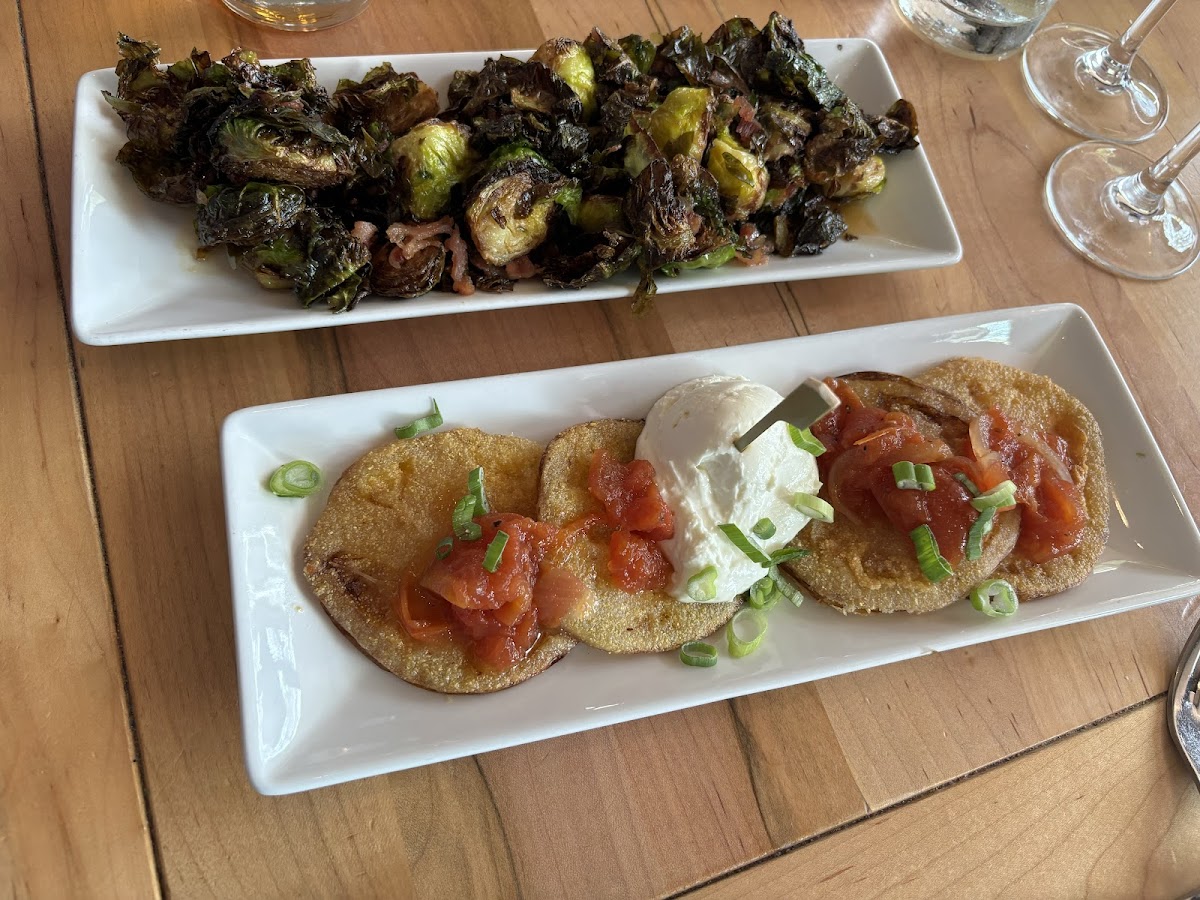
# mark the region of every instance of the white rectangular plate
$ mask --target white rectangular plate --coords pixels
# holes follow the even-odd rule
[[[100,95],[101,90],[116,91],[115,74],[107,69],[84,74],[77,88],[73,174],[71,318],[75,335],[87,344],[114,344],[283,331],[492,309],[629,296],[638,280],[631,273],[576,291],[552,288],[529,280],[509,294],[477,293],[469,297],[437,292],[412,300],[365,299],[355,310],[335,315],[324,309],[301,309],[291,291],[262,291],[246,273],[233,270],[222,252],[197,261],[191,211],[145,199],[115,156],[125,140],[124,125]],[[888,182],[882,193],[863,202],[863,235],[856,241],[841,241],[816,257],[773,258],[763,267],[728,266],[659,280],[660,293],[761,283],[896,271],[950,265],[962,258],[959,239],[922,147],[887,159]],[[879,47],[865,38],[810,40],[806,45],[837,82],[870,113],[884,112],[901,95]],[[331,90],[340,77],[359,78],[371,67],[387,60],[399,71],[414,71],[436,89],[444,102],[451,75],[456,69],[478,69],[494,52],[484,52],[312,59],[322,83]],[[507,51],[524,59],[530,51]]]
[[[263,794],[293,792],[597,727],[1133,609],[1200,592],[1200,534],[1115,363],[1087,315],[1071,304],[936,319],[751,345],[557,370],[335,396],[247,409],[232,414],[223,425],[222,450],[245,751],[251,780]],[[598,417],[642,417],[656,398],[678,382],[709,373],[740,374],[786,393],[802,379],[872,368],[909,374],[959,354],[984,356],[1048,375],[1087,404],[1100,422],[1114,495],[1109,544],[1092,577],[1071,591],[1024,605],[1012,619],[988,619],[963,602],[930,615],[850,617],[810,601],[798,610],[784,604],[771,613],[769,634],[754,655],[701,670],[683,666],[676,653],[613,657],[580,644],[550,670],[512,689],[484,696],[442,696],[409,685],[377,667],[340,634],[308,589],[299,571],[298,550],[324,504],[329,487],[305,502],[276,498],[263,486],[273,468],[296,457],[313,460],[330,483],[359,455],[391,439],[391,428],[424,413],[435,395],[450,427],[469,425],[546,442],[567,426]]]

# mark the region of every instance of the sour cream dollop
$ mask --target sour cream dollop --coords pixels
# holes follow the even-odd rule
[[[754,562],[717,527],[732,522],[768,553],[787,545],[811,519],[795,509],[791,501],[797,492],[816,494],[820,485],[815,457],[794,445],[783,422],[772,426],[741,453],[732,444],[784,398],[775,390],[737,376],[718,376],[696,378],[672,388],[652,406],[637,444],[636,456],[653,464],[660,492],[676,516],[674,537],[660,544],[675,571],[667,592],[682,602],[693,602],[687,591],[688,579],[710,565],[717,569],[716,601],[730,601],[768,573],[766,569]],[[762,518],[769,518],[777,530],[770,539],[753,538],[751,530]]]

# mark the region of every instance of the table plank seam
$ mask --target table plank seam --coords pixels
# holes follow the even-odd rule
[[[36,156],[36,162],[49,241],[49,254],[62,316],[72,397],[84,456],[87,493],[98,540],[105,587],[109,600],[127,729],[127,735],[136,776],[135,783],[150,845],[156,895],[162,897],[163,865],[148,790],[133,703],[123,637],[114,592],[107,545],[94,474],[94,458],[82,400],[76,349],[70,327],[65,284],[50,196],[42,133],[22,0],[15,0],[19,37],[21,42]]]
[[[1077,727],[1032,745],[1014,753],[913,794],[896,802],[883,806],[823,831],[811,835],[732,868],[727,871],[665,896],[669,900],[676,900],[797,850],[897,810],[907,805],[924,800],[936,794],[1042,749],[1081,734],[1164,699],[1167,695],[1164,691]]]

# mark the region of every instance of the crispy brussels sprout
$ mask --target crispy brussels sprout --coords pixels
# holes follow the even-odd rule
[[[238,252],[238,264],[253,274],[261,286],[268,288],[292,287],[306,309],[321,300],[335,313],[353,308],[366,292],[370,266],[368,248],[325,212],[309,208],[303,211],[293,227],[267,242]]]
[[[670,92],[659,107],[650,115],[647,130],[659,149],[668,159],[679,153],[698,161],[702,159],[708,143],[713,113],[713,94],[708,88],[680,87]]]
[[[633,34],[620,38],[617,42],[637,68],[641,74],[645,75],[649,72],[655,60],[657,49],[655,44],[639,35]]]
[[[546,260],[542,274],[543,281],[552,286],[576,288],[611,277],[629,268],[641,253],[641,248],[631,235],[617,231],[605,231],[596,235],[589,235],[590,245],[569,247],[567,252],[561,253]]]
[[[623,201],[621,197],[602,195],[590,195],[583,198],[579,209],[578,224],[581,230],[587,233],[596,234],[609,230],[626,230],[628,224],[622,209]]]
[[[768,161],[774,161],[802,153],[805,141],[812,132],[813,126],[805,110],[796,104],[781,101],[765,100],[760,103],[756,116],[766,132],[766,140],[763,149],[763,157]]]
[[[617,42],[611,39],[598,28],[594,28],[582,44],[588,54],[593,67],[594,81],[614,87],[619,87],[638,79],[643,73]]]
[[[235,109],[216,126],[213,166],[236,183],[258,180],[288,183],[304,188],[321,188],[342,182],[353,173],[350,141],[336,129],[292,107],[278,103],[269,95],[255,94],[257,104]]]
[[[881,144],[880,149],[886,152],[897,153],[903,150],[914,149],[917,145],[918,126],[915,108],[909,101],[901,99],[894,102],[890,108],[881,116],[870,118],[870,123],[880,138]]]
[[[431,119],[416,126],[391,144],[389,154],[397,169],[396,185],[403,211],[418,221],[432,220],[444,215],[448,209],[453,188],[467,177],[478,163],[478,158],[469,145],[469,130],[462,124]]]
[[[842,237],[849,228],[838,212],[830,206],[826,200],[818,195],[812,195],[792,206],[790,210],[776,216],[774,220],[774,235],[777,253],[784,256],[815,255]]]
[[[306,206],[305,193],[292,185],[273,185],[251,182],[241,187],[217,186],[207,189],[197,210],[195,228],[200,248],[209,248],[225,243],[243,246],[250,246],[265,243],[294,224]]]
[[[665,264],[689,261],[731,242],[721,210],[719,197],[711,175],[688,157],[676,156],[670,164],[660,158],[653,159],[636,179],[625,201],[625,212],[634,234],[644,249],[644,262],[653,270]]]
[[[499,162],[493,162],[471,191],[467,201],[466,217],[474,243],[484,261],[495,266],[502,266],[538,247],[547,238],[552,220],[563,209],[573,218],[578,214],[581,192],[578,182],[563,176],[531,150]]]
[[[539,62],[546,66],[568,84],[578,97],[582,105],[584,119],[589,121],[596,109],[596,75],[592,61],[586,49],[579,42],[566,38],[556,38],[544,42],[531,57],[532,61]]]
[[[297,278],[303,275],[307,262],[299,233],[291,231],[251,248],[236,251],[236,259],[239,266],[252,274],[260,286],[266,289],[289,289],[295,287]]]
[[[823,184],[842,180],[874,155],[879,143],[878,137],[856,105],[847,99],[844,105],[822,116],[817,132],[806,141],[804,153],[804,168],[806,177],[810,183]]]
[[[823,186],[823,193],[830,198],[844,199],[878,193],[883,189],[886,179],[886,168],[882,156],[875,155],[843,177],[835,178]]]
[[[396,244],[387,243],[379,247],[373,255],[370,278],[370,288],[372,293],[387,297],[410,298],[418,297],[432,290],[442,280],[447,252],[440,244],[428,246],[418,251],[410,259],[405,259],[394,252]]]
[[[693,260],[683,262],[666,264],[658,270],[669,277],[678,276],[683,270],[710,269],[718,268],[732,261],[735,257],[737,252],[734,245],[729,244],[705,253]]]
[[[390,63],[385,62],[367,72],[361,83],[342,78],[330,100],[332,122],[347,134],[355,134],[368,125],[377,122],[393,135],[400,135],[418,123],[436,116],[439,108],[437,93],[413,73],[396,73]]]
[[[763,161],[749,151],[742,148],[726,134],[714,140],[709,150],[706,167],[715,179],[726,212],[731,219],[744,219],[758,211],[763,204],[769,184],[769,175]]]
[[[700,35],[694,33],[687,25],[683,25],[663,38],[657,49],[651,72],[669,85],[682,82],[694,87],[706,85],[712,72],[712,65],[708,49]]]

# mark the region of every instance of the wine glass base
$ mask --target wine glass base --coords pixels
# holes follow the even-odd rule
[[[1167,93],[1151,67],[1139,57],[1134,58],[1127,77],[1117,85],[1109,86],[1089,74],[1082,60],[1084,55],[1107,47],[1115,40],[1114,36],[1100,30],[1076,24],[1056,24],[1036,33],[1024,50],[1022,64],[1025,86],[1032,99],[1054,119],[1071,130],[1086,137],[1124,143],[1137,143],[1159,132],[1168,117]]]
[[[1196,237],[1200,226],[1191,196],[1177,181],[1168,188],[1160,210],[1151,215],[1139,215],[1118,203],[1115,181],[1145,169],[1153,161],[1127,147],[1099,142],[1087,142],[1065,150],[1051,166],[1045,185],[1045,204],[1052,220],[1074,249],[1096,265],[1121,276],[1146,280],[1162,280],[1186,271],[1200,255],[1200,240]]]

